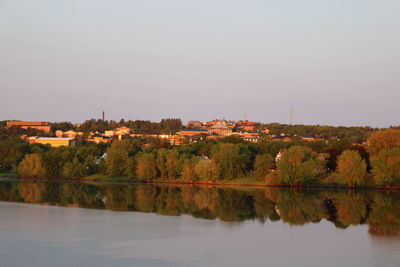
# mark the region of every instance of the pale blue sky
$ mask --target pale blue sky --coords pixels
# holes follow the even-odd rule
[[[77,122],[100,115],[105,110],[107,119],[148,119],[157,121],[167,117],[179,117],[185,120],[208,120],[216,118],[240,120],[246,112],[248,119],[265,122],[289,122],[290,106],[294,106],[294,123],[316,124],[388,126],[400,124],[400,0],[294,0],[290,1],[252,0],[167,0],[120,1],[98,0],[0,0],[0,120],[9,119],[61,121],[67,120]]]

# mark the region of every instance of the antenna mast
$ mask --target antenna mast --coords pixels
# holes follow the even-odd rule
[[[291,105],[290,112],[290,125],[293,125],[294,117],[293,107]]]

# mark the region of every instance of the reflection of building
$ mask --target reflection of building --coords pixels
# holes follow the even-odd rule
[[[7,123],[7,127],[9,128],[15,126],[20,127],[23,129],[28,129],[28,128],[40,130],[46,133],[52,132],[51,131],[51,127],[49,123],[50,122],[31,121],[8,121]]]
[[[49,137],[29,137],[29,139],[28,139],[30,144],[34,143],[47,144],[53,147],[66,146],[76,146],[76,140],[73,138],[67,138]]]
[[[209,133],[215,134],[223,136],[230,135],[232,134],[232,129],[225,125],[221,124],[217,124],[208,129]]]

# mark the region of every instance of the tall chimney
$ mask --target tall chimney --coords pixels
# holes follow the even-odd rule
[[[104,123],[105,120],[105,112],[103,110],[102,115],[102,119]]]

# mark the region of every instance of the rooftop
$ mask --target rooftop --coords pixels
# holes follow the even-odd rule
[[[43,140],[47,139],[48,140],[73,140],[76,138],[61,137],[35,137],[35,139],[39,139]]]
[[[187,131],[185,132],[201,131],[206,132],[209,130],[205,129],[186,129],[181,131],[183,132]]]

